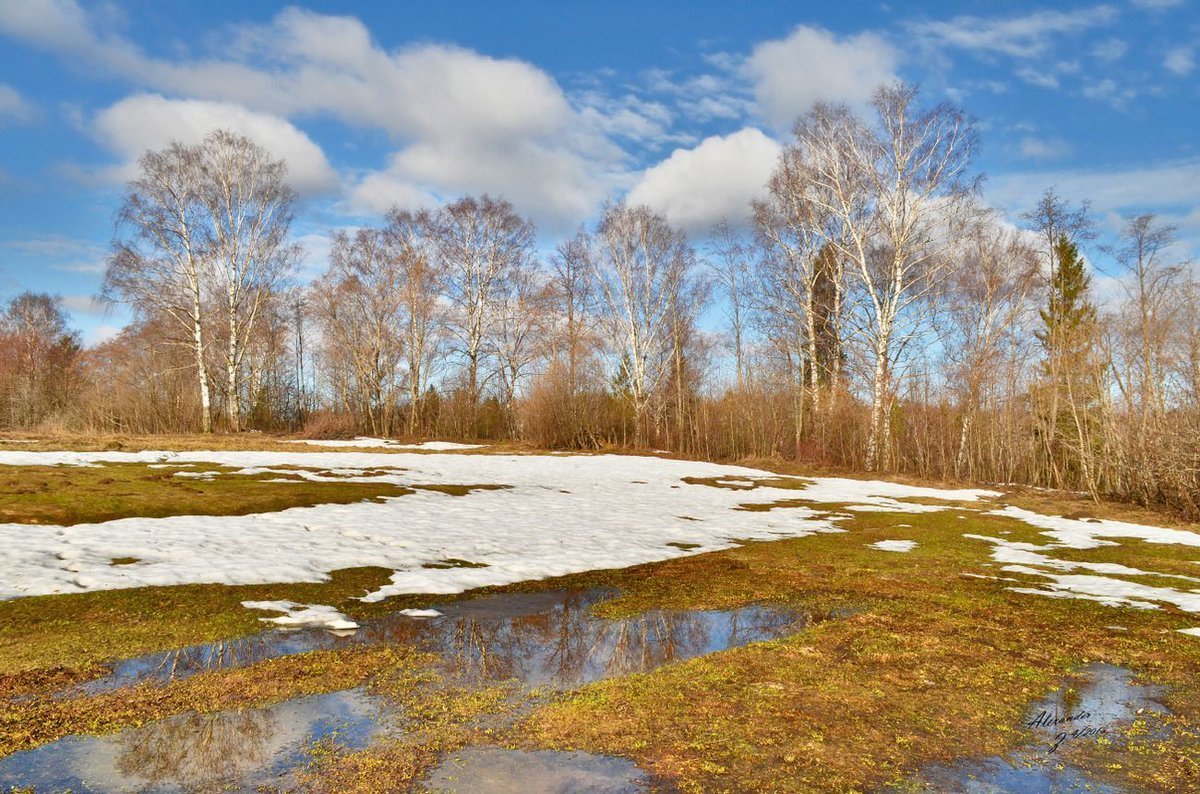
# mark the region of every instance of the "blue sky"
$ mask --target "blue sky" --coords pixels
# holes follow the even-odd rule
[[[929,101],[952,100],[964,106],[981,124],[986,198],[1014,218],[1051,184],[1072,201],[1090,198],[1104,229],[1117,228],[1121,213],[1155,211],[1181,226],[1180,257],[1200,253],[1200,16],[1193,0],[1125,0],[1109,3],[702,3],[611,2],[311,3],[301,6],[223,1],[192,3],[5,0],[0,5],[0,300],[29,288],[61,293],[88,340],[100,340],[123,322],[121,313],[105,315],[88,299],[98,288],[121,187],[139,153],[225,125],[249,135],[285,159],[304,201],[294,234],[307,248],[306,272],[320,267],[332,229],[362,225],[392,203],[419,207],[469,192],[502,193],[537,221],[545,245],[593,216],[604,199],[624,196],[653,206],[698,237],[717,217],[738,217],[761,186],[793,119],[816,99],[863,103],[878,83],[899,78],[920,83]]]

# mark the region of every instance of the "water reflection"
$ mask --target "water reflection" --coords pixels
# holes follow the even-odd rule
[[[752,642],[781,637],[829,616],[770,606],[752,606],[726,611],[653,610],[630,618],[607,620],[592,615],[591,607],[618,594],[611,588],[492,596],[439,605],[440,617],[426,619],[394,615],[366,623],[351,636],[335,636],[322,630],[270,631],[244,638],[143,656],[117,665],[110,676],[85,684],[85,691],[97,692],[146,681],[165,683],[203,671],[226,668],[310,650],[360,645],[403,644],[436,654],[445,675],[468,684],[515,679],[530,686],[569,688],[602,678],[651,670],[657,666]],[[190,712],[107,737],[71,737],[0,760],[0,789],[10,785],[35,786],[38,790],[83,792],[251,790],[257,786],[279,784],[281,776],[302,765],[311,741],[336,734],[337,743],[352,748],[364,747],[382,731],[394,732],[394,707],[357,689],[332,694],[298,698],[269,708],[201,715]],[[570,778],[581,771],[561,767],[561,758],[540,758],[551,774]],[[633,774],[623,767],[616,781],[623,787]]]
[[[261,709],[201,714],[189,712],[106,737],[71,737],[0,760],[0,788],[26,786],[41,792],[71,791],[76,794],[107,792],[196,792],[246,790],[280,783],[283,776],[304,764],[313,741],[330,738],[343,747],[354,749],[366,746],[372,739],[393,730],[389,705],[358,688],[334,693],[303,697]]]
[[[1143,715],[1170,713],[1159,701],[1165,691],[1162,687],[1136,685],[1131,670],[1107,664],[1091,664],[1079,670],[1080,681],[1077,686],[1063,687],[1034,704],[1026,715],[1025,727],[1033,733],[1038,743],[1007,758],[997,757],[966,759],[947,765],[932,765],[923,769],[916,780],[899,789],[904,791],[961,792],[966,794],[1088,792],[1095,794],[1118,794],[1123,790],[1096,779],[1085,770],[1064,761],[1064,754],[1073,743],[1117,739],[1119,727]]]
[[[111,675],[83,684],[83,692],[96,693],[148,680],[167,682],[208,670],[240,666],[268,659],[316,650],[358,645],[405,644],[440,655],[447,670],[469,680],[518,679],[531,684],[570,687],[602,678],[649,670],[662,664],[749,643],[784,636],[822,618],[838,617],[773,606],[751,606],[725,611],[653,610],[629,619],[607,620],[591,615],[591,606],[618,595],[614,589],[598,588],[587,590],[497,595],[440,605],[441,617],[422,619],[395,615],[367,622],[355,633],[341,637],[316,628],[289,632],[274,630],[247,637],[148,655],[116,664]]]
[[[438,792],[487,792],[491,794],[525,794],[532,791],[541,794],[567,794],[571,792],[591,792],[595,794],[635,794],[646,790],[649,779],[633,762],[625,759],[578,752],[528,751],[507,750],[496,747],[472,747],[450,755],[423,783],[426,790]]]

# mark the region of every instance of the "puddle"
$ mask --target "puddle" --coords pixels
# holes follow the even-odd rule
[[[1057,794],[1069,792],[1087,792],[1091,794],[1121,794],[1124,790],[1103,784],[1074,767],[1041,763],[1034,759],[1017,758],[1012,761],[994,758],[929,771],[922,775],[922,787],[917,790],[945,794]]]
[[[103,691],[144,682],[165,683],[208,670],[230,668],[310,650],[358,645],[405,644],[437,654],[446,675],[468,684],[515,679],[531,687],[571,688],[606,677],[646,671],[664,664],[754,642],[786,636],[823,619],[845,616],[845,611],[824,615],[771,606],[750,606],[728,611],[649,611],[631,618],[608,620],[593,616],[591,606],[619,594],[614,589],[498,595],[437,605],[437,617],[422,618],[399,614],[368,622],[348,636],[337,636],[322,629],[274,630],[243,638],[149,655],[117,664],[110,675],[61,695]],[[34,786],[37,790],[85,792],[243,790],[286,783],[286,775],[306,763],[305,749],[325,736],[350,749],[362,748],[381,735],[394,735],[400,730],[388,702],[357,689],[295,699],[268,708],[203,715],[188,713],[104,737],[74,736],[0,759],[0,791],[10,786]],[[469,774],[474,782],[461,790],[507,790],[505,781],[541,776],[545,791],[632,791],[643,775],[628,761],[580,754],[514,753],[477,747],[448,759],[439,772],[449,786]]]
[[[468,792],[486,794],[526,794],[533,791],[542,794],[567,794],[571,792],[592,792],[608,794],[632,794],[645,791],[650,779],[628,759],[577,752],[535,751],[530,752],[509,750],[496,747],[472,747],[450,755],[423,783],[427,790],[437,792]]]
[[[387,704],[357,688],[340,692],[298,698],[266,708],[205,714],[185,713],[116,734],[97,737],[70,737],[0,759],[0,788],[31,787],[38,791],[70,791],[74,794],[106,792],[159,792],[252,790],[260,786],[285,785],[287,773],[306,764],[308,749],[315,740],[328,739],[345,748],[357,749],[394,730],[385,710]]]
[[[1128,669],[1106,664],[1093,664],[1080,669],[1077,679],[1034,704],[1026,715],[1023,727],[1033,732],[1037,744],[1020,751],[1010,758],[965,759],[948,765],[937,765],[923,768],[917,780],[918,790],[975,794],[1006,792],[1021,794],[1080,791],[1116,794],[1125,790],[1101,782],[1086,771],[1065,761],[1063,752],[1076,743],[1119,738],[1121,727],[1146,714],[1167,714],[1168,710],[1159,701],[1165,691],[1162,687],[1137,685]]]
[[[609,676],[645,671],[666,663],[789,634],[834,615],[822,615],[774,606],[751,606],[725,611],[652,610],[629,619],[610,620],[594,617],[589,608],[618,594],[615,589],[599,588],[589,590],[504,594],[437,605],[438,617],[420,618],[397,614],[364,623],[358,631],[340,636],[321,629],[273,630],[246,637],[143,656],[115,664],[112,673],[67,692],[97,693],[145,681],[165,683],[208,670],[229,668],[314,650],[402,642],[440,655],[449,672],[473,680],[518,679],[529,684],[571,687]]]

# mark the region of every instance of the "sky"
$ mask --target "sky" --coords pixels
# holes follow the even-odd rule
[[[88,343],[114,334],[127,316],[94,302],[114,228],[112,218],[141,153],[225,127],[247,135],[284,160],[302,201],[293,232],[306,251],[300,278],[309,278],[323,267],[332,231],[372,223],[390,206],[424,207],[466,194],[501,194],[535,221],[544,247],[593,219],[607,198],[648,204],[699,241],[713,221],[744,221],[749,201],[759,195],[795,119],[819,99],[864,106],[878,85],[900,79],[919,84],[927,102],[953,101],[977,118],[985,199],[1015,221],[1049,186],[1074,203],[1089,199],[1103,232],[1113,233],[1129,213],[1153,211],[1180,228],[1179,257],[1200,255],[1200,13],[1195,0],[1119,0],[1111,3],[879,2],[593,2],[317,3],[4,0],[0,4],[0,301],[26,290],[59,293]]]

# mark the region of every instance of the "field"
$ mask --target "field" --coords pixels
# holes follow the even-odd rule
[[[0,447],[0,788],[20,791],[291,790],[528,790],[837,791],[1184,791],[1200,789],[1200,527],[1063,493],[888,481],[672,459],[665,455],[566,455],[523,448],[241,439],[180,439],[13,439]]]

